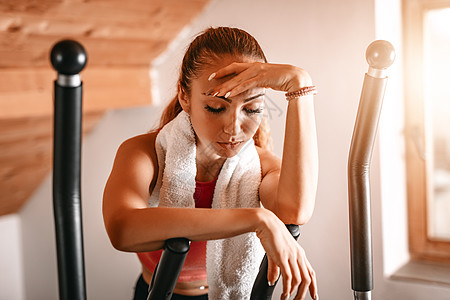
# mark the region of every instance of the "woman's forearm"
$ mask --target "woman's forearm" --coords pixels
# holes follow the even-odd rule
[[[309,220],[313,212],[318,178],[318,156],[316,130],[314,111],[313,95],[310,95],[289,101],[287,112],[284,145],[278,191],[277,200],[277,215],[286,223],[304,224]]]
[[[192,241],[197,241],[227,238],[248,232],[254,232],[260,227],[266,213],[263,209],[256,208],[230,209],[169,208],[161,208],[156,208],[131,209],[122,213],[119,217],[106,224],[108,233],[113,246],[119,250],[131,252],[140,252],[161,249],[165,240],[170,238],[179,237],[185,237]]]

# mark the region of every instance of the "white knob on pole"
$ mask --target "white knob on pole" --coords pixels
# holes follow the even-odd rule
[[[369,65],[369,69],[367,74],[375,78],[385,78],[387,68],[391,66],[395,59],[396,54],[393,46],[390,42],[383,40],[376,40],[369,45],[366,51],[366,59]]]

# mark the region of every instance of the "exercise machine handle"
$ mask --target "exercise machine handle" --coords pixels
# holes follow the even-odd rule
[[[171,298],[179,276],[190,247],[190,241],[184,237],[165,240],[164,250],[155,271],[151,282],[149,286],[149,294],[146,300],[170,300]],[[252,300],[264,300],[272,299],[272,296],[276,283],[272,286],[268,286],[267,276],[268,264],[267,255],[265,255],[261,264],[260,269],[253,286],[250,298]],[[288,229],[295,239],[297,240],[300,234],[300,230],[298,225],[287,225]]]
[[[391,66],[395,58],[395,52],[393,47],[389,42],[382,40],[376,40],[369,45],[366,52],[366,59],[369,65],[369,69],[365,76],[353,134],[349,153],[348,166],[349,221],[350,232],[351,269],[352,285],[355,300],[370,300],[373,286],[372,249],[371,224],[370,189],[370,163],[378,125],[387,80],[386,69]]]
[[[156,268],[151,282],[149,286],[149,294],[146,300],[170,300],[187,255],[190,248],[190,241],[185,238],[173,238],[165,241],[164,249],[159,262]]]
[[[80,180],[81,158],[81,131],[82,109],[82,83],[79,74],[86,64],[87,60],[86,50],[78,42],[70,40],[63,40],[53,46],[50,56],[51,62],[58,75],[57,79],[54,84],[54,146],[53,169],[53,202],[56,238],[59,290],[59,299],[64,300],[79,300],[86,299],[86,292],[81,207],[81,187]]]

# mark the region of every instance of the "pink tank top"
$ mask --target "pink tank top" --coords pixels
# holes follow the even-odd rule
[[[206,270],[206,241],[202,241],[200,242],[191,242],[189,251],[178,280],[180,282],[189,282],[207,279]],[[209,182],[200,182],[196,181],[196,187],[194,195],[195,205],[196,208],[211,208],[215,185],[218,178]],[[162,249],[157,251],[147,252],[141,252],[137,254],[142,264],[153,273],[162,253]]]

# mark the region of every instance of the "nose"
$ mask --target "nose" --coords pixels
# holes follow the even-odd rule
[[[235,114],[233,114],[233,115],[228,121],[225,125],[223,131],[227,134],[233,137],[233,136],[237,136],[240,131],[241,123],[237,115]]]

